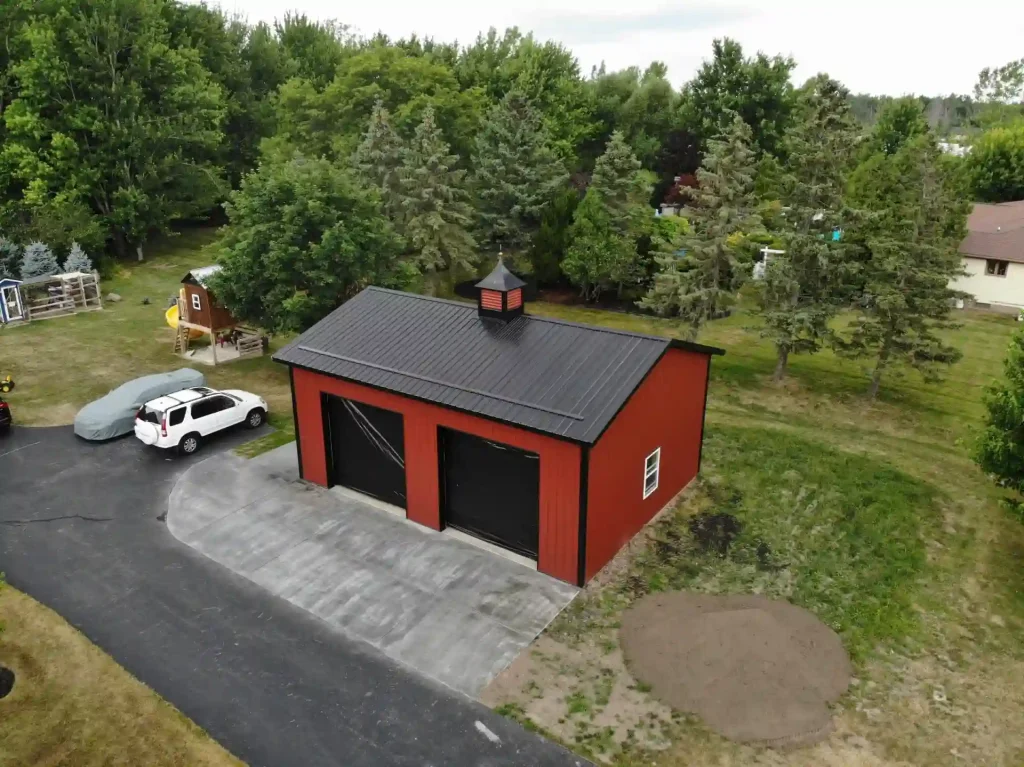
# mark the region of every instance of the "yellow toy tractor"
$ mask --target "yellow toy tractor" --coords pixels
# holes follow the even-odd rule
[[[15,387],[15,383],[11,376],[8,375],[0,379],[0,392],[5,394],[11,392]]]

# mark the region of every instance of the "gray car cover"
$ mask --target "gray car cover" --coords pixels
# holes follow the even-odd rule
[[[76,416],[74,423],[75,435],[88,440],[106,440],[132,432],[136,413],[143,404],[158,397],[188,388],[205,385],[204,374],[190,368],[182,368],[171,372],[145,376],[126,382],[103,397],[83,407]]]

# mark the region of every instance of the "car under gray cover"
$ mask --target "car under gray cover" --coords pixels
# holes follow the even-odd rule
[[[135,415],[139,408],[148,401],[183,389],[205,385],[205,376],[192,368],[182,368],[171,372],[144,376],[124,383],[101,398],[84,406],[75,417],[74,431],[77,436],[89,440],[107,440],[132,432],[134,428]]]

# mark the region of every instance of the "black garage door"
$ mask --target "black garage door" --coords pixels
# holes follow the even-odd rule
[[[456,431],[442,429],[440,433],[445,523],[529,557],[537,558],[539,526],[539,455]]]
[[[324,408],[326,432],[325,437],[328,449],[329,483],[347,486],[400,507],[406,508],[406,496],[403,419],[401,414],[325,394]]]

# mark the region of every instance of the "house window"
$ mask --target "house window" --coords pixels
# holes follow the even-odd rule
[[[193,293],[191,297],[192,308],[197,311],[201,311],[201,306],[200,295]]]
[[[657,489],[659,481],[660,463],[660,448],[658,448],[645,459],[643,499],[647,499]]]
[[[997,260],[986,260],[986,267],[985,274],[991,276],[996,276],[1005,277],[1007,273],[1008,263],[1007,261]]]

